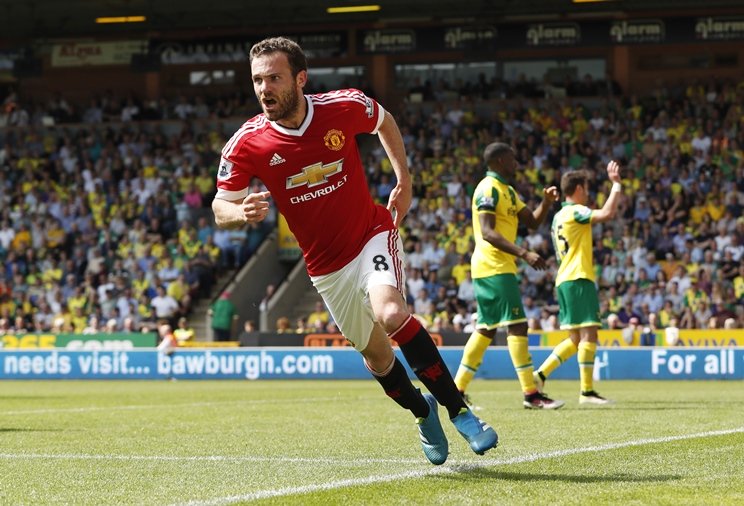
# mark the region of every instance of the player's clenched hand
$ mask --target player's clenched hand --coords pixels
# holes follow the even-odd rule
[[[548,267],[545,261],[539,254],[529,251],[525,254],[524,259],[529,265],[535,269],[540,270],[544,270]]]
[[[402,222],[409,209],[412,198],[412,188],[410,184],[406,185],[399,182],[393,189],[390,194],[387,208],[394,217],[394,224],[397,228]]]
[[[254,223],[262,221],[267,216],[269,209],[269,203],[267,199],[271,196],[270,192],[266,191],[265,192],[251,193],[246,196],[241,205],[243,217],[247,223]]]
[[[615,161],[613,160],[608,163],[607,167],[607,171],[609,179],[614,183],[616,182],[619,183],[621,182],[620,171],[620,165]]]
[[[550,187],[543,189],[543,198],[547,203],[551,204],[558,200],[559,196],[559,192],[556,186],[550,186]]]

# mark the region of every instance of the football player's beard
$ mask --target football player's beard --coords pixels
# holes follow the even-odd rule
[[[285,93],[278,97],[272,97],[276,102],[277,107],[272,111],[267,111],[264,107],[264,113],[269,120],[275,122],[292,117],[299,107],[299,99],[300,95],[294,87],[292,87]]]

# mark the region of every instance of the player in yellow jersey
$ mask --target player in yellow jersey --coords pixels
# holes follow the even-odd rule
[[[592,225],[612,220],[616,213],[622,189],[620,181],[619,166],[614,160],[607,165],[608,177],[613,184],[609,195],[601,209],[593,210],[585,206],[589,200],[589,174],[582,170],[565,173],[561,180],[561,190],[565,198],[562,208],[554,217],[551,228],[551,233],[559,265],[556,280],[560,327],[569,331],[569,337],[557,345],[535,374],[535,382],[541,391],[548,376],[559,366],[574,354],[578,353],[581,389],[579,400],[580,404],[608,404],[612,402],[596,393],[593,384],[593,372],[597,341],[597,330],[600,325],[599,304],[593,265],[593,254]]]
[[[524,394],[523,407],[531,409],[556,409],[562,407],[565,402],[551,399],[538,390],[534,382],[532,358],[529,353],[527,333],[528,329],[517,278],[517,258],[521,258],[534,268],[542,270],[546,268],[545,260],[536,253],[515,244],[519,221],[534,229],[543,223],[550,207],[558,198],[557,187],[546,188],[543,192],[543,200],[534,212],[529,210],[509,183],[514,177],[518,167],[513,149],[507,144],[497,142],[487,145],[483,155],[487,170],[486,176],[478,185],[473,195],[472,208],[475,247],[471,260],[471,270],[478,311],[478,319],[475,330],[468,340],[455,380],[456,385],[466,399],[465,392],[481,363],[486,350],[492,341],[499,327],[507,327],[508,335],[507,340],[509,352]]]

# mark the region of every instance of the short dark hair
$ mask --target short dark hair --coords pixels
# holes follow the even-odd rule
[[[583,170],[573,170],[565,173],[561,179],[561,191],[564,196],[572,196],[578,186],[583,186],[589,179],[589,175],[587,171]]]
[[[486,146],[485,151],[484,149],[483,159],[486,165],[490,165],[490,162],[509,152],[513,152],[511,146],[505,143],[501,142],[495,142]]]
[[[279,36],[265,39],[253,45],[249,54],[251,64],[253,59],[259,56],[276,52],[281,52],[285,54],[289,63],[291,72],[294,78],[301,71],[307,71],[307,59],[301,47],[294,41],[286,37]]]

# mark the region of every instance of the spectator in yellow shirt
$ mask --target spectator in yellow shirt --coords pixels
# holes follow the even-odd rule
[[[32,243],[32,239],[31,234],[27,225],[21,224],[19,228],[11,242],[11,249],[19,253],[23,253],[30,248]]]
[[[181,317],[178,321],[178,326],[173,332],[175,337],[179,344],[179,345],[186,342],[193,342],[195,339],[195,332],[193,328],[188,325],[188,321],[185,317]]]
[[[307,320],[308,326],[316,330],[322,330],[329,321],[330,317],[329,313],[325,307],[324,303],[321,301],[317,301],[315,304],[315,310],[308,316]]]
[[[690,208],[689,213],[689,218],[692,223],[698,225],[703,222],[705,217],[708,212],[708,209],[704,199],[701,195],[695,198],[695,204]]]
[[[168,284],[166,291],[167,295],[169,295],[178,302],[183,312],[188,313],[190,309],[191,299],[190,292],[190,288],[185,279],[185,275],[181,272],[177,277],[177,278]]]
[[[88,324],[88,317],[83,311],[84,307],[76,306],[72,313],[71,322],[74,332],[80,334],[87,328]]]
[[[721,200],[720,195],[716,194],[712,194],[709,198],[708,203],[706,209],[708,214],[714,222],[718,221],[722,218],[725,213],[726,209]]]
[[[734,278],[733,283],[735,295],[737,299],[740,303],[744,303],[744,264],[739,266],[739,274]]]
[[[458,285],[459,285],[464,281],[467,276],[467,273],[470,272],[471,268],[470,262],[466,255],[460,255],[457,263],[452,269],[452,276],[455,280]]]
[[[75,314],[78,308],[82,310],[86,307],[87,303],[87,298],[81,286],[76,286],[73,293],[67,300],[67,306],[71,313]]]

